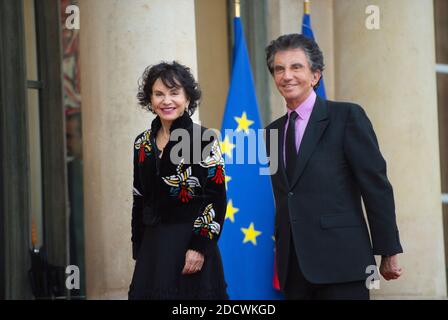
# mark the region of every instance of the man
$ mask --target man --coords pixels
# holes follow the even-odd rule
[[[266,49],[267,64],[277,87],[286,103],[288,113],[267,126],[267,148],[270,159],[271,144],[278,144],[278,169],[272,176],[276,207],[275,232],[277,269],[280,285],[286,299],[370,299],[366,280],[372,273],[371,265],[375,265],[374,255],[382,255],[380,272],[386,280],[397,279],[403,273],[397,262],[397,254],[402,252],[395,215],[393,192],[386,175],[386,164],[380,152],[377,140],[371,124],[364,110],[357,104],[327,101],[317,97],[313,89],[318,87],[324,66],[322,53],[315,41],[298,34],[289,34],[272,41]],[[364,202],[371,235],[370,239],[360,200]],[[270,130],[278,130],[278,140],[270,141]]]

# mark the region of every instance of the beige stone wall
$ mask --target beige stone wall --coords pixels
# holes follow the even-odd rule
[[[199,107],[201,124],[209,128],[221,129],[222,120],[228,91],[230,74],[229,56],[228,21],[227,2],[222,0],[195,0],[196,20],[196,35],[197,49],[198,71],[198,79],[202,92],[202,100]]]
[[[381,282],[381,290],[373,293],[375,298],[437,298],[446,297],[446,286],[441,204],[441,192],[435,70],[433,5],[431,0],[378,0],[374,1],[352,0],[339,0],[334,4],[336,87],[336,99],[355,102],[363,106],[370,118],[376,131],[382,152],[388,163],[388,174],[394,188],[398,221],[404,253],[400,258],[400,263],[405,271],[400,281]],[[365,7],[375,3],[380,9],[380,30],[367,30],[364,23],[366,18]]]
[[[80,29],[81,77],[83,106],[84,176],[85,208],[87,295],[89,299],[116,298],[126,298],[134,266],[131,256],[130,226],[132,199],[132,168],[133,142],[136,135],[148,127],[153,116],[138,109],[135,96],[137,92],[137,81],[147,65],[157,63],[162,59],[167,60],[175,59],[189,66],[197,75],[194,0],[79,0],[81,25]]]

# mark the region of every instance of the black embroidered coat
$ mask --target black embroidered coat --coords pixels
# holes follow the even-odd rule
[[[219,141],[212,131],[193,123],[189,115],[185,113],[175,120],[170,128],[171,138],[162,153],[156,147],[155,137],[161,126],[159,117],[153,120],[150,129],[137,136],[134,145],[134,169],[132,223],[132,234],[133,258],[137,260],[129,295],[131,299],[160,298],[203,299],[212,298],[223,299],[227,297],[222,264],[217,243],[221,233],[225,216],[226,198],[224,161],[219,146]],[[185,260],[185,253],[189,248],[203,253],[205,257],[204,265],[201,271],[192,275],[181,275]],[[173,142],[174,135],[180,137]]]

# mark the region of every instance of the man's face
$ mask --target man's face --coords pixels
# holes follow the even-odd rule
[[[313,89],[313,87],[318,81],[321,75],[320,71],[312,72],[304,51],[301,48],[278,51],[274,56],[273,75],[275,83],[281,95],[285,98],[288,108],[294,109],[306,99]]]

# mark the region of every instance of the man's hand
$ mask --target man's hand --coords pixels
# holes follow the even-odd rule
[[[398,279],[401,275],[403,271],[403,269],[398,266],[398,259],[397,255],[393,255],[393,256],[386,257],[382,257],[381,262],[380,268],[380,272],[386,281]]]
[[[204,262],[204,258],[203,254],[193,250],[189,250],[186,252],[185,265],[182,271],[182,274],[192,274],[197,272],[201,270]]]

